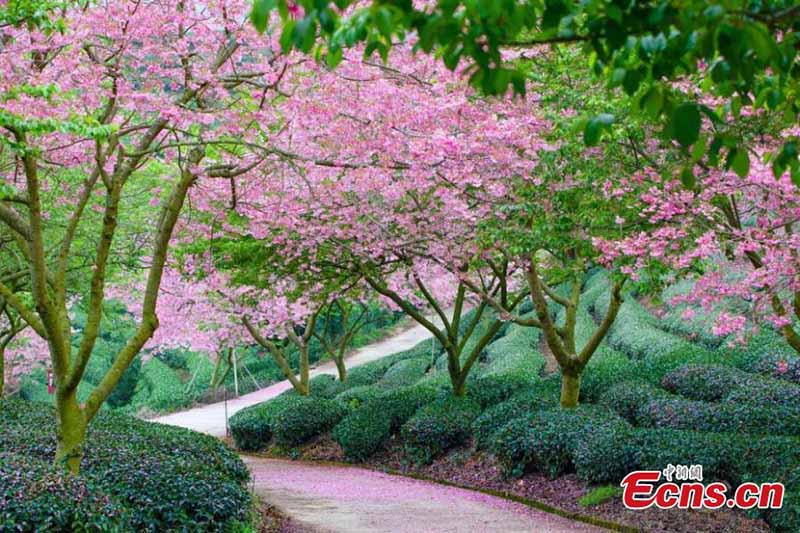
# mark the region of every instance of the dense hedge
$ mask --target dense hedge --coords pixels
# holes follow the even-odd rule
[[[386,392],[384,389],[376,385],[361,385],[355,387],[349,388],[338,394],[335,398],[351,409],[357,408],[368,400],[375,398]]]
[[[309,379],[309,392],[311,396],[316,397],[329,399],[333,398],[342,392],[347,389],[347,384],[340,381],[333,375],[322,374]]]
[[[242,461],[217,439],[187,430],[142,421],[112,413],[100,412],[90,426],[80,476],[66,477],[50,468],[55,453],[54,412],[47,405],[7,399],[0,402],[0,509],[3,524],[16,523],[16,530],[27,531],[37,530],[60,531],[89,530],[96,524],[96,530],[124,530],[149,531],[186,530],[225,531],[234,529],[249,519],[250,497],[246,487],[249,475]],[[86,529],[75,526],[86,523]]]
[[[412,385],[425,375],[431,363],[430,355],[409,359],[402,360],[390,366],[378,383],[381,387],[392,388]]]
[[[558,406],[560,383],[557,375],[532,384],[528,389],[516,394],[508,400],[488,408],[473,422],[472,431],[476,448],[480,449],[488,446],[491,438],[497,430],[511,420],[531,412]]]
[[[690,364],[681,367],[665,375],[662,381],[662,386],[667,390],[691,399],[709,401],[719,401],[735,389],[752,381],[755,376],[729,366],[717,365],[706,365]]]
[[[489,449],[499,460],[507,474],[518,476],[527,471],[534,470],[543,472],[554,478],[564,473],[575,469],[575,454],[582,454],[581,473],[594,482],[616,478],[619,472],[625,471],[631,463],[627,448],[615,446],[614,443],[624,441],[631,426],[611,411],[593,406],[580,406],[571,410],[557,409],[533,412],[508,422],[495,432],[490,441]],[[611,444],[604,443],[602,462],[596,455],[585,458],[589,445],[581,441],[601,433],[605,435],[620,435],[615,439],[610,439]]]
[[[348,459],[363,460],[377,451],[386,440],[422,406],[430,403],[440,395],[440,391],[433,387],[417,385],[392,390],[367,401],[348,415],[334,428],[333,437],[340,445]]]
[[[446,451],[454,447],[465,443],[470,436],[472,423],[480,413],[480,405],[472,399],[451,396],[432,403],[418,410],[401,428],[401,436],[405,445],[405,451],[415,462],[427,464]]]
[[[277,445],[290,447],[297,446],[320,434],[330,430],[345,416],[347,409],[340,401],[328,399],[302,397],[290,404],[286,404],[283,409],[277,410],[271,418],[271,427],[274,441]]]
[[[468,378],[467,391],[468,396],[479,404],[484,409],[507,400],[515,394],[530,388],[540,379],[537,375],[532,375],[524,371],[503,373],[494,373],[482,375],[476,374]]]
[[[607,390],[599,399],[599,403],[608,407],[633,424],[638,425],[642,416],[641,412],[650,402],[669,396],[667,392],[649,383],[638,380],[622,381]]]
[[[721,400],[727,403],[745,403],[759,405],[768,408],[776,405],[800,410],[800,386],[788,382],[746,372],[735,368],[718,365],[697,365],[693,364],[681,367],[666,375],[662,381],[664,388],[692,399],[715,401]]]
[[[276,416],[284,410],[292,406],[299,401],[300,396],[291,394],[284,394],[274,399],[240,410],[229,419],[229,425],[233,439],[237,448],[246,451],[256,451],[262,449],[269,443],[273,436],[273,426]]]

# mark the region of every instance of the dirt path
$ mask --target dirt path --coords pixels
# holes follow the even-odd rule
[[[476,492],[357,468],[342,467],[242,456],[252,474],[255,491],[264,500],[278,508],[298,524],[316,531],[344,533],[368,532],[373,533],[455,533],[569,531],[599,531],[593,527],[530,508],[524,505]],[[161,417],[153,421],[184,427],[220,437],[225,436],[225,404],[221,402]],[[356,351],[348,360],[348,369],[412,347],[432,335],[419,325]],[[272,398],[291,387],[288,381],[284,381],[227,402],[228,417],[246,407]],[[335,374],[335,365],[328,363],[314,369],[310,375]]]
[[[342,467],[242,456],[253,476],[256,491],[265,500],[283,510],[296,521],[320,531],[356,533],[393,533],[414,532],[445,533],[576,531],[602,531],[594,527],[530,508],[524,505],[480,493],[353,467]]]
[[[226,410],[225,402],[218,402],[156,418],[152,421],[191,429],[223,438],[226,434],[225,416]],[[348,369],[373,361],[394,353],[412,348],[423,340],[431,338],[431,333],[421,326],[416,325],[390,337],[356,350],[347,360]],[[228,418],[243,408],[268,400],[291,388],[291,384],[286,380],[228,401],[227,406],[227,414]],[[331,360],[309,371],[311,377],[322,374],[336,375],[336,366]]]

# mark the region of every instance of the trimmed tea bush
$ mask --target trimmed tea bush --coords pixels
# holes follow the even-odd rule
[[[271,418],[270,426],[272,431],[274,442],[279,445],[289,447],[297,446],[322,433],[331,429],[345,416],[347,409],[342,403],[336,400],[308,397],[303,397],[277,408]]]
[[[764,407],[741,402],[723,404],[689,400],[679,397],[653,399],[642,405],[637,414],[637,422],[643,426],[717,432],[746,433],[769,435],[795,435],[800,427],[800,410],[793,408],[776,405]]]
[[[619,415],[630,422],[639,425],[642,414],[639,412],[646,407],[652,401],[669,396],[667,392],[652,385],[646,382],[637,380],[632,380],[619,383],[606,391],[599,399],[600,404],[607,406]]]
[[[527,471],[534,470],[543,472],[554,478],[575,468],[574,460],[576,452],[582,453],[589,446],[580,442],[593,434],[602,431],[607,435],[627,430],[630,426],[612,412],[595,406],[580,406],[574,409],[557,409],[535,412],[510,421],[499,429],[491,439],[489,449],[498,459],[503,466],[506,473],[513,476],[519,476]],[[600,474],[588,468],[589,459],[582,455],[582,472],[594,479],[602,479],[610,477],[612,472],[623,471],[631,462],[624,452],[612,457],[603,459],[603,467],[608,470],[609,474]],[[621,436],[617,440],[621,440],[625,437]]]
[[[384,389],[376,385],[363,385],[350,388],[338,394],[335,398],[341,402],[349,408],[353,409],[357,408],[368,400],[375,398],[386,392]]]
[[[40,531],[69,532],[81,530],[92,531],[107,531],[118,529],[127,524],[124,509],[102,491],[92,486],[82,477],[68,475],[62,471],[55,471],[47,461],[10,453],[0,453],[0,531]]]
[[[422,406],[431,402],[440,394],[437,388],[418,386],[405,387],[389,391],[376,398],[367,401],[344,418],[333,430],[333,438],[339,443],[347,457],[354,460],[363,460],[375,453],[388,438]]]
[[[50,469],[55,453],[56,441],[53,426],[54,411],[46,405],[6,399],[0,402],[0,497],[5,501],[16,487],[26,496],[10,505],[0,506],[4,523],[16,523],[21,530],[89,530],[94,523],[101,530],[148,531],[227,531],[241,526],[248,520],[250,497],[247,488],[248,472],[239,458],[215,438],[187,430],[138,420],[118,414],[106,412],[99,413],[89,428],[80,475],[70,479]]]
[[[630,360],[627,356],[602,345],[592,357],[582,373],[580,391],[581,401],[590,402],[596,402],[605,391],[622,381],[636,378],[639,374],[637,362]]]
[[[497,405],[490,407],[475,420],[472,426],[473,437],[476,448],[481,449],[486,448],[495,432],[509,421],[535,411],[553,408],[558,405],[558,380],[548,379],[533,385],[530,389],[515,395],[510,399]]]
[[[264,448],[273,437],[273,426],[276,416],[284,410],[298,402],[301,396],[286,394],[266,402],[242,409],[229,419],[229,425],[233,439],[237,448],[246,451],[257,451]]]
[[[694,400],[717,401],[723,398],[736,388],[747,384],[756,377],[731,366],[687,364],[665,375],[662,381],[662,386],[667,390]]]
[[[424,356],[411,359],[402,360],[395,363],[387,370],[378,384],[383,387],[388,388],[392,388],[412,385],[422,377],[427,371],[431,362],[430,356]]]
[[[416,462],[427,464],[451,448],[462,444],[469,438],[471,425],[480,412],[480,405],[472,399],[455,397],[451,396],[428,405],[417,411],[401,428],[401,436],[405,444],[406,453]]]
[[[526,390],[533,386],[540,379],[536,376],[523,371],[500,374],[476,375],[473,379],[468,379],[467,393],[469,397],[478,402],[482,408],[486,408],[495,405],[508,399],[515,394]]]
[[[333,398],[348,388],[346,384],[341,382],[334,376],[326,374],[322,374],[309,379],[309,392],[312,397],[315,397],[329,399]]]

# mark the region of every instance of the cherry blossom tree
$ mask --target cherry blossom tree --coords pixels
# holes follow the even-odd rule
[[[159,288],[171,238],[189,190],[201,179],[229,179],[254,170],[269,154],[245,146],[263,146],[263,130],[246,121],[249,116],[266,126],[275,120],[269,109],[258,104],[273,93],[283,62],[260,38],[256,44],[246,22],[248,6],[244,2],[138,1],[66,4],[60,13],[61,31],[47,31],[30,24],[2,27],[1,86],[4,95],[0,118],[4,165],[0,222],[14,237],[18,255],[26,262],[20,273],[30,291],[29,301],[17,295],[6,282],[0,283],[0,297],[47,343],[56,383],[57,441],[56,463],[76,472],[79,468],[86,427],[129,365],[159,326],[156,311]],[[116,265],[115,246],[129,246],[136,267],[144,267],[146,280],[138,328],[85,402],[80,405],[75,395],[97,338],[107,282]],[[69,282],[69,273],[84,267],[89,286],[79,296],[86,301],[87,321],[77,348],[73,350],[68,306],[77,286]],[[141,240],[120,242],[116,239],[131,220],[126,215],[132,211],[146,211],[139,233]],[[90,255],[76,253],[83,239],[94,249]]]
[[[488,266],[473,271],[471,259],[482,252],[475,228],[508,192],[509,178],[530,176],[543,143],[539,134],[545,124],[526,101],[507,99],[488,100],[477,97],[458,73],[450,73],[429,57],[412,55],[410,46],[396,48],[386,64],[362,59],[360,50],[345,51],[342,63],[335,71],[312,61],[292,70],[283,80],[282,89],[293,95],[277,107],[289,118],[281,135],[282,151],[294,154],[289,165],[273,169],[268,184],[236,183],[236,211],[245,222],[221,222],[222,230],[257,240],[266,248],[280,248],[278,264],[291,265],[306,278],[353,280],[368,287],[432,332],[445,349],[455,394],[464,394],[467,375],[482,351],[503,323],[496,318],[466,354],[467,342],[487,312],[488,304],[471,297],[462,276],[483,284],[509,308],[514,308],[524,296],[508,290],[506,272],[494,273]],[[231,190],[205,190],[209,211],[229,199]],[[468,307],[475,307],[467,321]]]
[[[691,293],[678,297],[677,302],[696,304],[708,313],[721,304],[725,310],[717,314],[714,333],[722,336],[733,335],[743,341],[751,331],[765,322],[779,331],[794,350],[800,352],[800,334],[797,323],[800,318],[800,241],[797,234],[797,222],[800,215],[800,191],[787,171],[777,177],[765,156],[773,147],[766,136],[763,144],[751,154],[752,163],[744,174],[700,165],[694,170],[698,181],[689,188],[674,182],[661,180],[657,174],[650,177],[654,184],[640,197],[645,207],[641,216],[661,227],[653,232],[638,232],[623,240],[602,242],[606,259],[626,258],[632,272],[657,262],[695,280]],[[795,130],[786,135],[797,135]]]

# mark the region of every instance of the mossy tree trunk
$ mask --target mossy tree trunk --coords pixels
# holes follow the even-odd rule
[[[621,291],[624,281],[616,282],[611,288],[611,295],[609,307],[602,321],[595,329],[587,344],[579,349],[576,345],[575,331],[583,277],[585,273],[580,262],[571,282],[569,296],[562,296],[546,284],[540,275],[536,258],[530,257],[527,275],[528,284],[536,316],[531,325],[541,328],[548,346],[562,371],[562,382],[560,404],[563,408],[575,408],[579,403],[581,375],[588,362],[608,332],[616,317],[622,302]],[[548,299],[564,308],[564,324],[559,326],[550,314]]]
[[[246,316],[242,318],[242,322],[252,338],[268,351],[296,392],[301,395],[306,396],[310,393],[309,384],[310,378],[309,343],[313,335],[319,313],[319,309],[307,318],[303,331],[299,335],[295,330],[295,325],[286,325],[284,338],[279,339],[267,337],[261,333],[251,319]],[[296,373],[289,363],[288,350],[293,346],[298,350],[298,372]]]
[[[579,349],[576,345],[575,331],[583,277],[585,273],[584,263],[574,254],[569,254],[575,268],[572,276],[569,295],[564,296],[548,285],[541,275],[538,260],[534,254],[528,258],[528,266],[526,274],[527,288],[534,307],[535,318],[524,318],[513,314],[514,309],[505,305],[502,300],[489,293],[486,289],[466,281],[467,286],[498,312],[505,315],[513,322],[522,326],[539,328],[562,373],[562,383],[560,403],[563,408],[577,407],[580,394],[581,375],[587,363],[607,334],[617,315],[622,302],[621,291],[625,280],[615,282],[610,289],[611,293],[610,305],[602,321],[595,329],[587,343]],[[550,301],[564,309],[564,323],[560,326],[551,314],[549,305]]]

